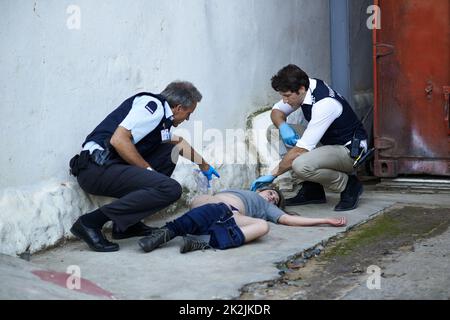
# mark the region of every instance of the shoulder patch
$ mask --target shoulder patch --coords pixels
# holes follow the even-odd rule
[[[145,107],[151,114],[155,114],[154,113],[158,107],[158,106],[155,101],[150,101]]]

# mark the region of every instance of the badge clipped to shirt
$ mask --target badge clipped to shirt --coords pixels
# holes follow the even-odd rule
[[[162,143],[166,143],[171,141],[171,131],[170,133],[169,129],[162,129],[161,132],[161,139]]]

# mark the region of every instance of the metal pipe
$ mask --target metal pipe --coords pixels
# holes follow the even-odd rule
[[[348,102],[352,105],[353,101],[351,91],[350,56],[350,45],[349,38],[350,34],[349,7],[349,0],[330,0],[330,14],[331,64],[331,69],[332,87],[338,92],[346,98]]]

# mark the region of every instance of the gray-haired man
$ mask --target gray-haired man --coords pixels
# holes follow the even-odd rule
[[[119,239],[148,235],[152,229],[141,222],[142,219],[166,207],[180,198],[182,191],[180,184],[170,177],[175,168],[179,154],[198,164],[204,175],[211,181],[213,175],[220,176],[184,139],[170,135],[171,126],[176,127],[189,118],[203,97],[191,82],[177,81],[169,84],[161,94],[140,93],[127,99],[101,122],[87,137],[82,146],[82,152],[70,161],[71,173],[76,176],[79,184],[83,190],[91,194],[114,197],[118,199],[91,212],[83,215],[75,222],[71,229],[72,233],[86,242],[92,250],[106,252],[119,250],[118,244],[108,241],[100,230],[107,221],[113,220],[113,239]]]

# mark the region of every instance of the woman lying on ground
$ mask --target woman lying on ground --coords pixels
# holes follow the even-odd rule
[[[274,187],[269,186],[260,189],[255,192],[246,190],[233,189],[222,191],[214,195],[201,195],[193,198],[190,205],[191,210],[160,228],[156,230],[149,236],[139,240],[139,244],[145,252],[149,252],[177,236],[196,235],[210,235],[209,243],[188,238],[184,238],[184,244],[180,251],[183,253],[199,249],[215,248],[224,249],[239,246],[263,236],[269,232],[268,221],[279,224],[291,226],[310,226],[327,224],[336,227],[345,226],[347,222],[345,217],[333,218],[310,218],[284,213],[284,199],[282,193]]]

